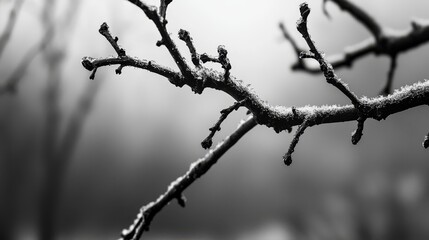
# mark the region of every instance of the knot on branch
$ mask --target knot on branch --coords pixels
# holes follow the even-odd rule
[[[181,29],[180,29],[178,34],[180,39],[185,42],[191,54],[192,61],[193,63],[196,67],[200,67],[200,58],[196,51],[196,49],[193,43],[193,40],[188,31]]]
[[[95,59],[91,57],[83,57],[81,62],[84,68],[88,70],[88,71],[92,71],[95,67],[93,63],[93,62]]]
[[[307,28],[307,19],[310,13],[310,8],[309,8],[307,3],[302,3],[299,8],[301,16],[301,17],[297,22],[297,29],[303,36],[309,34],[304,34],[308,31]]]

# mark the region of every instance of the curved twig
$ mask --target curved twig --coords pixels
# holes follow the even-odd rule
[[[151,222],[158,212],[160,212],[168,203],[177,198],[182,199],[183,193],[192,183],[207,172],[219,159],[227,151],[243,136],[254,127],[258,124],[253,117],[249,117],[248,119],[240,124],[236,131],[226,138],[213,149],[208,152],[204,157],[197,160],[196,162],[192,163],[188,171],[182,176],[178,178],[169,185],[166,192],[160,196],[159,196],[157,200],[142,207],[133,224],[127,229],[123,230],[121,236],[121,240],[136,240],[140,238],[144,231],[148,231]]]

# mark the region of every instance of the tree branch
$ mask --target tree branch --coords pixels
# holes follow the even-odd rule
[[[351,121],[359,119],[359,112],[353,105],[339,106],[319,106],[297,108],[297,114],[293,114],[291,108],[283,107],[274,107],[262,100],[250,89],[240,81],[231,76],[230,81],[224,83],[222,73],[204,68],[193,73],[201,77],[206,77],[204,87],[212,88],[226,93],[238,101],[246,98],[245,107],[249,109],[256,118],[259,124],[274,128],[276,132],[286,130],[293,126],[300,125],[308,114],[313,113],[318,115],[315,120],[317,124]],[[384,119],[390,115],[421,105],[425,105],[429,103],[429,80],[404,87],[400,90],[387,96],[381,96],[372,99],[364,98],[359,99],[368,109],[366,114],[367,118],[372,118],[378,120]],[[101,59],[97,59],[89,57],[83,57],[82,64],[87,70],[91,71],[95,68],[111,65],[121,65],[144,69],[165,77],[173,84],[180,87],[186,85],[192,89],[196,87],[197,83],[197,79],[186,79],[180,73],[161,65],[156,64],[146,60],[140,60],[133,57],[126,56],[121,58],[115,57],[110,57]]]
[[[213,149],[208,152],[204,157],[197,160],[196,162],[192,163],[188,171],[182,176],[178,178],[169,185],[166,192],[160,196],[159,196],[157,200],[146,205],[141,208],[133,224],[127,229],[123,230],[120,240],[136,240],[140,238],[144,231],[148,231],[150,225],[155,216],[169,203],[176,198],[182,199],[183,193],[193,182],[203,175],[218,161],[220,157],[232,147],[237,141],[257,124],[253,117],[249,117],[248,119],[240,124],[236,131],[226,138]]]

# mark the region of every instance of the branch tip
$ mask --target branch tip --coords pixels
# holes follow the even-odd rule
[[[429,146],[429,132],[425,137],[423,142],[422,145],[426,150]]]
[[[210,134],[201,142],[201,146],[205,149],[207,149],[211,147],[213,142],[212,139],[217,131],[220,131],[222,122],[226,119],[229,114],[234,111],[239,109],[240,107],[244,105],[247,99],[243,99],[243,100],[235,102],[233,105],[220,111],[221,115],[218,120],[213,126],[209,128]]]
[[[164,41],[161,39],[162,40],[158,40],[156,43],[156,46],[158,47],[162,47],[160,46],[164,45]]]
[[[122,74],[122,70],[125,66],[124,65],[120,65],[116,70],[115,68],[115,73],[119,75]],[[148,64],[150,65],[150,61]]]
[[[118,55],[120,57],[124,57],[126,54],[125,50],[118,45],[118,37],[113,37],[110,32],[108,24],[105,22],[102,24],[101,25],[99,31],[100,34],[104,36],[114,49]]]
[[[191,54],[192,61],[193,63],[196,67],[200,67],[200,58],[196,51],[196,49],[194,45],[192,40],[193,40],[188,31],[181,29],[180,29],[178,34],[180,39],[185,42]]]
[[[363,134],[364,124],[364,123],[366,119],[367,118],[361,117],[357,120],[358,123],[357,128],[356,130],[352,132],[352,136],[351,140],[353,145],[356,145],[360,140]]]
[[[187,207],[186,206],[187,199],[186,198],[183,194],[181,194],[176,198],[179,205],[183,208]]]
[[[95,78],[96,72],[98,68],[94,68],[92,71],[91,75],[90,75],[89,79],[94,80]]]
[[[283,157],[283,162],[284,160],[285,165],[289,166],[292,162],[292,154],[295,150],[295,148],[297,144],[299,141],[300,137],[304,132],[306,129],[306,128],[310,126],[310,119],[308,118],[306,118],[298,128],[291,143],[287,152]]]
[[[84,57],[81,62],[84,68],[88,70],[88,71],[92,71],[95,67],[93,63],[94,58],[88,57]]]

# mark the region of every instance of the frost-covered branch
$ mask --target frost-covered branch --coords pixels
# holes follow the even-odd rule
[[[227,56],[227,50],[221,44],[218,48],[218,56],[211,56],[207,54],[198,54],[193,44],[192,39],[187,31],[180,29],[178,38],[184,41],[188,48],[192,58],[193,66],[188,65],[177,49],[176,45],[167,30],[165,16],[158,14],[157,8],[136,0],[127,0],[141,9],[157,28],[162,38],[157,44],[158,46],[165,45],[179,68],[179,72],[149,60],[129,56],[124,49],[119,47],[117,38],[112,37],[105,22],[101,27],[105,30],[99,32],[108,40],[119,56],[103,58],[83,57],[82,64],[87,70],[92,71],[90,78],[94,78],[96,70],[101,67],[112,65],[117,65],[116,73],[120,73],[124,67],[133,67],[143,69],[165,77],[172,84],[179,87],[188,86],[193,92],[200,94],[207,88],[215,89],[225,93],[235,99],[239,105],[247,108],[252,115],[241,127],[202,159],[191,165],[190,170],[171,184],[166,193],[162,195],[155,201],[143,207],[132,226],[123,232],[122,240],[139,239],[142,233],[147,230],[152,220],[158,212],[172,200],[177,199],[180,205],[184,205],[183,190],[199,177],[203,175],[218,159],[222,155],[248,131],[257,124],[273,128],[277,133],[286,130],[290,131],[293,126],[299,126],[294,138],[284,158],[287,165],[291,164],[291,155],[300,137],[306,128],[317,125],[339,122],[358,121],[358,127],[352,138],[353,143],[357,143],[362,135],[364,121],[369,118],[382,120],[391,115],[417,106],[429,104],[429,81],[419,82],[396,91],[389,95],[370,99],[365,97],[359,98],[349,91],[334,73],[334,69],[317,49],[309,36],[305,24],[299,26],[310,47],[310,52],[299,56],[314,58],[319,61],[327,81],[331,82],[351,100],[352,105],[340,106],[312,106],[298,107],[272,106],[262,99],[247,85],[230,74],[231,64]],[[220,63],[225,72],[213,70],[203,65],[207,61]],[[306,8],[301,8],[302,15],[305,23],[309,12]],[[234,105],[222,114],[226,118],[226,112],[230,112],[237,107]],[[408,43],[403,43],[400,48],[406,48]],[[295,52],[299,49],[295,44]],[[217,126],[212,133],[220,127]]]

